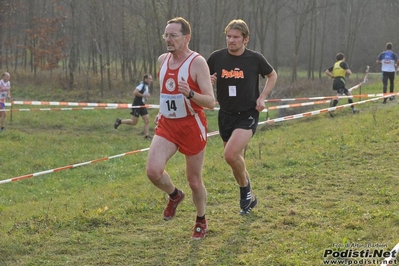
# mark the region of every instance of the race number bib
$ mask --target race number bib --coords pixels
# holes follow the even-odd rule
[[[172,119],[178,118],[182,118],[187,116],[187,111],[186,111],[184,95],[182,94],[161,94],[160,97],[160,112],[164,117]]]
[[[7,96],[7,91],[1,91],[0,94],[0,99],[5,99]]]

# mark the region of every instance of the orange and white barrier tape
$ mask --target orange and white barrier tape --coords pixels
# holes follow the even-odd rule
[[[94,160],[76,164],[61,167],[48,170],[31,174],[21,176],[8,179],[0,181],[0,184],[8,183],[25,179],[42,175],[62,171],[60,170],[65,170],[75,168],[81,166],[92,164],[98,162],[105,161],[116,158],[145,151],[149,151],[149,148],[144,148],[146,149],[142,149],[128,152],[108,157],[106,157]]]
[[[337,96],[333,97],[330,97],[332,98],[328,100],[309,102],[299,103],[293,104],[281,105],[277,106],[273,106],[267,107],[268,110],[272,110],[288,108],[300,107],[314,105],[327,103],[331,102],[332,99],[343,98],[354,98],[354,96]],[[378,97],[383,98],[396,95],[399,93],[388,93],[386,94],[370,94],[356,95],[356,98],[365,98]],[[358,97],[361,96],[363,97]]]
[[[25,109],[21,108],[17,109],[0,109],[0,111],[7,112],[28,111],[62,111],[83,110],[105,110],[116,109],[145,108],[159,108],[159,105],[155,105],[135,106],[128,105],[124,106],[120,105],[121,106],[95,107],[69,107],[61,108],[63,107],[53,108],[29,108]]]
[[[274,119],[270,119],[263,122],[258,123],[260,124],[270,124],[272,123],[286,121],[295,119],[299,118],[308,117],[313,115],[325,113],[341,109],[355,105],[362,104],[368,102],[376,101],[385,97],[377,97],[379,98],[375,98],[367,100],[356,102],[349,104],[342,105],[334,107],[331,107],[319,110],[298,114],[283,117]]]
[[[351,92],[353,90],[358,88],[362,86],[362,84],[366,83],[367,81],[367,77],[369,73],[369,66],[366,67],[365,75],[363,79],[363,81],[362,81],[358,84],[347,90]]]
[[[127,108],[144,108],[142,107],[151,108],[159,108],[159,105],[147,104],[144,106],[133,106],[128,103],[98,103],[76,102],[67,102],[45,101],[13,101],[10,103],[5,103],[6,106],[17,105],[39,105],[62,106],[93,107],[104,107]],[[385,94],[365,94],[346,96],[322,96],[318,97],[296,98],[269,99],[264,102],[279,102],[288,101],[321,100],[326,100],[334,98],[347,98],[354,97],[352,98],[371,97],[377,97],[385,95],[390,96],[390,92]]]
[[[43,105],[64,106],[76,106],[83,107],[81,106],[98,107],[124,107],[129,108],[127,107],[132,105],[131,104],[123,103],[97,103],[77,102],[66,102],[46,101],[12,101],[12,104],[25,105]]]
[[[382,96],[387,97],[397,95],[397,93],[381,93],[379,94],[364,94],[345,96],[322,96],[318,97],[298,98],[294,98],[268,99],[264,101],[267,102],[283,102],[296,101],[300,101],[311,100],[309,101],[318,100],[322,100],[335,99],[340,98],[338,99],[345,98],[363,98],[382,97]]]
[[[336,98],[340,98],[343,96],[327,96],[325,97],[321,97],[303,98],[283,99],[271,99],[265,100],[265,102],[269,102],[288,101],[292,101],[311,100],[319,100]],[[348,89],[350,92],[360,87],[365,83],[367,82],[367,78],[369,71],[369,66],[366,66],[365,76],[364,77],[362,81],[356,85]],[[361,95],[353,96],[355,95],[351,96],[345,96],[348,97],[362,97]],[[368,96],[363,95],[363,97],[376,97],[369,94],[367,94],[371,96]]]
[[[283,105],[275,106],[271,106],[266,109],[271,110],[272,110],[288,108],[300,107],[313,105],[322,104],[328,103],[332,101],[330,100],[324,100],[322,101],[308,102],[292,104]]]
[[[89,107],[108,107],[129,108],[144,108],[142,107],[151,108],[159,108],[159,105],[145,104],[147,105],[141,106],[132,106],[132,104],[126,103],[98,103],[76,102],[66,102],[46,101],[12,101],[11,103],[7,103],[5,104],[6,106],[17,105],[40,105],[61,106],[68,106]]]

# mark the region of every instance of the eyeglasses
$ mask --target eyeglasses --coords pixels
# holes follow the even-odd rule
[[[186,34],[177,34],[175,33],[169,34],[166,33],[162,35],[162,38],[166,40],[169,36],[171,39],[176,39],[181,36],[183,36]]]

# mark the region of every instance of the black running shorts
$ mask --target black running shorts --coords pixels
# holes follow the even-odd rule
[[[338,78],[334,78],[333,83],[333,90],[335,90],[339,91],[341,89],[345,89],[345,79],[341,77],[336,77]]]
[[[136,117],[147,115],[148,113],[147,109],[143,107],[144,108],[132,108],[132,110],[130,114]]]
[[[218,115],[218,119],[219,133],[223,141],[227,142],[235,129],[245,129],[252,130],[252,134],[254,135],[256,131],[259,119],[259,113],[256,109],[252,109],[244,112],[232,113],[226,112],[220,109]]]

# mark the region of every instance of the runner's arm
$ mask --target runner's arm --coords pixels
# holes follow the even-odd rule
[[[276,83],[278,76],[275,70],[273,70],[268,76],[267,74],[267,79],[263,90],[260,94],[259,98],[257,100],[256,110],[261,111],[265,108],[265,101],[266,97],[270,94],[271,91],[274,87]]]
[[[213,109],[215,104],[215,100],[213,88],[211,81],[209,69],[205,59],[201,56],[197,56],[193,61],[191,69],[191,75],[197,83],[202,93],[195,93],[193,98],[191,98],[194,102],[201,106],[206,108]]]

